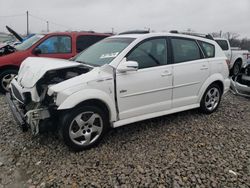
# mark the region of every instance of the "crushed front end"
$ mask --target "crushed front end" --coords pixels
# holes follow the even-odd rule
[[[30,129],[31,127],[32,134],[35,135],[46,131],[55,129],[56,128],[54,124],[53,123],[53,118],[56,118],[56,107],[48,97],[40,102],[36,102],[32,101],[31,92],[34,92],[32,91],[26,91],[22,92],[23,88],[19,85],[16,79],[14,79],[11,83],[10,88],[10,92],[6,94],[6,100],[8,103],[15,119],[16,121],[21,127],[23,131],[27,131],[29,127]]]
[[[8,103],[16,121],[21,127],[25,131],[31,128],[32,134],[36,135],[40,133],[49,131],[56,130],[58,123],[58,111],[55,102],[55,96],[53,95],[49,96],[48,93],[49,87],[54,86],[65,81],[86,73],[92,69],[77,63],[65,62],[57,63],[61,60],[48,60],[51,62],[49,64],[47,59],[38,59],[25,60],[26,62],[21,67],[18,76],[13,79],[10,84],[9,89],[10,92],[6,94],[6,99]],[[48,65],[51,63],[54,66],[48,66],[44,67],[46,61]],[[34,64],[29,62],[32,60]]]

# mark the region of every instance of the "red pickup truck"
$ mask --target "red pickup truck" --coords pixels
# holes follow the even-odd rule
[[[19,67],[24,59],[28,57],[34,56],[39,57],[46,57],[57,58],[68,59],[74,56],[78,53],[95,43],[111,35],[109,34],[98,33],[92,32],[53,32],[55,33],[43,34],[37,34],[26,40],[20,44],[13,47],[8,46],[9,52],[4,54],[4,53],[0,54],[0,92],[4,93],[7,91],[9,83],[12,79],[18,72]],[[3,51],[7,49],[3,48]]]

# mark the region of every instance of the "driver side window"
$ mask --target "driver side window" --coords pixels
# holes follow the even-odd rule
[[[148,40],[142,43],[131,51],[127,57],[127,60],[130,61],[134,61],[138,62],[139,68],[140,69],[158,66],[167,64],[167,43],[166,39],[162,39],[156,38],[158,39],[154,39]]]

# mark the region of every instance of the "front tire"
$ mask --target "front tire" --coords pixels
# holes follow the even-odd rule
[[[67,146],[71,149],[75,151],[80,151],[91,148],[95,146],[100,142],[108,128],[108,118],[105,112],[98,107],[94,106],[84,106],[73,109],[72,111],[68,112],[65,113],[62,120],[62,125],[60,130],[64,141]]]
[[[221,100],[222,92],[220,87],[217,84],[213,84],[209,86],[205,92],[200,103],[200,109],[203,113],[208,114],[210,114],[217,110],[217,109],[219,106]]]
[[[8,92],[8,88],[11,81],[17,74],[18,72],[18,70],[14,69],[5,69],[7,70],[3,70],[0,74],[0,93],[6,94],[4,93]]]

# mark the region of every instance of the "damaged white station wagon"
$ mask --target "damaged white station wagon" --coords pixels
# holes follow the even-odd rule
[[[149,33],[145,34],[126,34],[109,37],[95,44],[71,60],[64,60],[44,58],[28,58],[22,63],[17,77],[13,79],[10,85],[10,93],[5,95],[17,122],[25,129],[30,127],[34,136],[50,129],[59,130],[66,144],[73,150],[82,150],[96,145],[101,139],[109,127],[117,127],[127,124],[151,118],[195,108],[199,108],[206,113],[212,113],[218,108],[223,94],[229,89],[230,81],[228,77],[229,72],[226,58],[222,50],[217,43],[210,38],[172,33]]]

